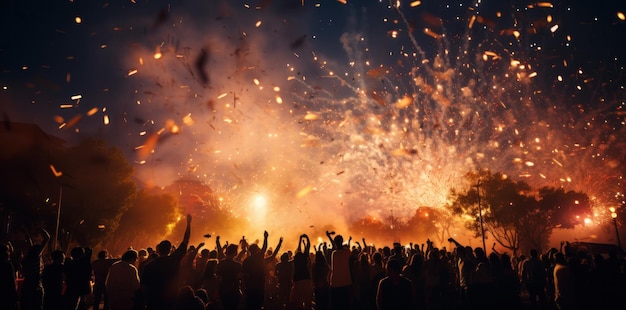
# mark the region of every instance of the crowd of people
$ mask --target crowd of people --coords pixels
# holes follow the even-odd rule
[[[153,247],[137,250],[130,248],[119,258],[111,258],[106,250],[101,250],[93,260],[91,248],[75,247],[68,254],[57,250],[44,256],[50,237],[47,231],[41,230],[41,243],[31,244],[23,256],[17,257],[9,243],[0,248],[0,309],[130,309],[225,309],[496,309],[605,309],[624,303],[622,292],[626,292],[625,263],[621,250],[604,254],[576,250],[567,243],[542,253],[533,249],[527,255],[513,256],[492,249],[488,256],[484,248],[464,246],[450,237],[450,249],[438,248],[430,241],[405,247],[397,243],[382,247],[367,244],[365,239],[353,243],[351,236],[346,242],[342,235],[327,230],[328,242],[312,244],[307,234],[300,235],[297,248],[282,251],[282,236],[274,249],[268,248],[269,233],[265,232],[261,242],[249,242],[244,236],[236,243],[222,243],[217,235],[214,246],[189,245],[192,217],[188,216],[184,236],[177,246],[166,240]]]

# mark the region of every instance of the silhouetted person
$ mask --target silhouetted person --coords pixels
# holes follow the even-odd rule
[[[195,266],[194,268],[196,271],[198,275],[197,284],[191,286],[197,288],[201,287],[202,277],[203,276],[209,257],[210,251],[207,249],[202,249],[200,252],[200,256],[196,258],[195,262]]]
[[[138,255],[137,251],[131,249],[125,252],[122,256],[121,260],[114,263],[110,268],[107,276],[105,280],[106,289],[108,293],[109,304],[111,310],[132,310],[134,305],[136,295],[140,285],[140,281],[138,271],[134,264],[136,263]]]
[[[249,245],[249,256],[243,261],[242,266],[243,277],[246,291],[245,298],[246,296],[246,309],[261,309],[263,306],[265,293],[265,258],[264,256],[267,249],[267,244],[268,232],[265,230],[262,247],[261,249],[255,244]]]
[[[219,290],[220,280],[216,273],[217,272],[218,260],[213,257],[206,262],[204,271],[201,280],[201,289],[205,290],[207,296],[207,300],[205,303],[207,308],[217,309],[221,306],[221,302],[219,296]]]
[[[573,284],[574,278],[569,268],[564,254],[560,253],[555,253],[555,262],[556,264],[553,273],[554,277],[555,295],[555,304],[558,309],[563,310],[578,309],[576,302],[575,289]]]
[[[238,247],[236,244],[231,244],[226,247],[225,258],[219,262],[216,273],[220,277],[219,288],[219,293],[222,304],[224,310],[232,310],[237,309],[241,300],[242,293],[240,288],[242,273],[242,264],[235,260],[236,255],[237,257]],[[219,243],[219,237],[215,240]]]
[[[65,278],[64,267],[65,255],[61,250],[56,250],[51,255],[52,263],[44,267],[42,274],[42,281],[44,289],[44,304],[43,306],[44,310],[56,310],[64,308],[63,293],[63,289]]]
[[[312,270],[312,275],[314,287],[314,293],[316,305],[316,310],[324,310],[329,309],[329,304],[330,284],[329,280],[330,270],[330,266],[329,266],[325,256],[321,250],[317,250],[315,257],[315,261]]]
[[[289,258],[289,254],[285,252],[280,256],[280,262],[276,265],[275,270],[275,274],[278,280],[278,301],[280,306],[287,306],[290,298],[293,281],[294,268],[293,263]]]
[[[91,263],[92,249],[90,248],[75,247],[70,251],[71,260],[65,263],[66,284],[65,301],[65,305],[66,309],[75,309],[82,310],[87,308],[86,299],[91,292],[91,287],[92,267]]]
[[[530,253],[531,257],[522,263],[522,282],[528,292],[530,300],[531,306],[535,307],[543,307],[546,303],[545,284],[546,286],[546,271],[543,263],[539,259],[537,250],[531,249]]]
[[[16,276],[15,269],[9,258],[11,253],[10,246],[5,244],[0,244],[0,309],[14,310],[18,309],[18,296],[16,288]]]
[[[141,292],[145,302],[147,309],[172,309],[177,300],[180,269],[180,264],[182,259],[186,253],[191,231],[191,223],[192,219],[191,215],[187,215],[187,221],[183,239],[177,248],[170,254],[172,247],[171,241],[165,240],[160,242],[157,246],[158,257],[146,264],[140,279],[141,281]]]
[[[313,287],[311,279],[311,267],[309,255],[310,249],[310,242],[309,237],[305,234],[300,236],[299,244],[293,260],[294,271],[293,278],[293,287],[291,292],[290,303],[298,309],[311,309],[313,298]],[[302,249],[302,245],[304,245],[304,250]]]
[[[390,260],[387,264],[387,276],[379,282],[376,298],[378,309],[382,310],[389,309],[414,309],[414,296],[411,281],[401,275],[402,263],[398,260]]]
[[[98,252],[98,256],[96,260],[92,263],[93,274],[94,278],[93,293],[93,309],[98,310],[100,307],[100,302],[103,301],[103,309],[108,310],[109,308],[109,303],[108,296],[105,285],[106,278],[110,268],[112,264],[116,262],[116,260],[109,257],[108,251],[104,250]]]
[[[194,268],[194,263],[199,251],[204,245],[204,243],[200,243],[197,247],[190,246],[186,254],[181,261],[180,268],[180,286],[191,286],[193,290],[199,288],[200,280],[202,273]]]
[[[331,260],[330,291],[330,303],[331,309],[351,309],[352,289],[352,282],[350,270],[350,258],[351,252],[349,248],[343,246],[343,238],[340,234],[332,238],[333,232],[327,232],[326,233],[332,244]]]
[[[411,257],[408,264],[403,268],[402,274],[406,277],[412,282],[415,296],[416,300],[415,301],[418,308],[424,307],[425,303],[424,296],[425,285],[424,272],[424,260],[422,252],[415,252]]]
[[[27,241],[30,247],[22,261],[22,270],[24,278],[20,292],[20,309],[24,310],[37,309],[42,309],[43,303],[43,288],[41,278],[43,267],[43,263],[41,254],[48,242],[50,237],[49,233],[45,229],[41,229],[42,242],[35,245],[25,229],[27,236]]]

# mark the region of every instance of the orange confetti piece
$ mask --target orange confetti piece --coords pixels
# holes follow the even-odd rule
[[[79,114],[75,116],[68,122],[66,124],[64,127],[71,128],[77,124],[82,118],[83,116],[80,114]]]
[[[97,114],[98,108],[95,107],[91,109],[85,114],[90,117],[91,116],[93,116],[96,112]]]
[[[157,144],[159,140],[159,135],[157,134],[152,134],[147,138],[145,143],[142,146],[135,148],[139,150],[138,155],[139,159],[142,160],[148,157],[153,151]]]
[[[307,116],[306,114],[304,118],[306,120],[315,120],[319,119],[319,115],[311,112],[307,112]]]
[[[310,193],[313,188],[311,185],[309,185],[299,191],[296,195],[297,198],[301,198],[305,196]]]
[[[549,8],[553,8],[553,7],[552,3],[548,2],[539,2],[535,5],[538,7]]]
[[[435,39],[440,39],[441,37],[441,35],[435,32],[428,28],[425,28],[424,31],[425,34],[430,36],[434,38]]]
[[[397,101],[399,102],[396,103],[396,107],[400,109],[410,106],[413,102],[413,98],[411,96],[405,95],[404,97]]]
[[[53,166],[55,165],[50,164],[50,168],[55,177],[59,177],[63,175],[64,174],[60,171],[57,171],[55,167]]]

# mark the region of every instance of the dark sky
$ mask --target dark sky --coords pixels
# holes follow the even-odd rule
[[[179,176],[198,178],[241,203],[255,193],[264,193],[284,205],[307,211],[308,217],[327,216],[324,211],[340,205],[339,213],[347,219],[355,216],[350,209],[373,214],[381,211],[375,204],[391,204],[401,213],[416,205],[441,205],[449,187],[456,186],[467,169],[488,168],[526,179],[535,186],[562,186],[578,190],[593,189],[596,197],[614,197],[621,189],[624,144],[624,78],[626,26],[626,3],[619,1],[564,1],[542,2],[506,1],[401,1],[399,10],[385,1],[317,1],[281,0],[249,1],[20,1],[0,0],[0,107],[4,120],[34,123],[71,144],[86,136],[97,136],[122,149],[135,164],[138,177],[152,184],[166,185]]]

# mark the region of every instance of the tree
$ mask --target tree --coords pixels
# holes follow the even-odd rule
[[[109,146],[102,140],[87,138],[75,146],[67,148],[64,141],[45,133],[37,126],[32,124],[9,123],[0,128],[0,165],[4,175],[0,180],[0,205],[3,219],[10,219],[10,227],[45,228],[52,232],[56,230],[57,211],[60,211],[60,219],[59,232],[63,232],[63,240],[72,239],[84,246],[94,246],[106,238],[108,233],[114,231],[124,210],[135,193],[135,184],[132,178],[133,169],[119,148]]]
[[[535,196],[536,192],[525,182],[512,180],[500,173],[493,174],[488,171],[471,172],[466,175],[469,184],[477,184],[480,179],[480,186],[472,185],[464,191],[460,192],[454,189],[451,192],[453,213],[476,219],[466,225],[480,236],[478,201],[480,197],[483,221],[485,229],[500,245],[511,250],[515,255],[518,249],[528,250],[533,249],[541,250],[547,247],[553,228],[572,228],[581,223],[591,212],[590,200],[585,193],[545,187],[538,191],[538,200]]]
[[[453,213],[474,219],[467,223],[468,228],[475,232],[477,237],[481,235],[480,214],[482,210],[482,219],[485,232],[491,236],[502,246],[512,251],[515,255],[520,247],[520,238],[526,238],[531,237],[519,235],[524,231],[521,227],[524,218],[527,224],[532,224],[528,216],[537,208],[533,197],[525,195],[530,191],[530,186],[524,182],[514,181],[500,173],[493,174],[489,171],[483,170],[478,172],[470,172],[465,176],[471,186],[462,192],[453,189],[451,192],[452,208]],[[542,223],[538,222],[533,224],[543,227]],[[479,198],[481,203],[479,211]]]
[[[412,217],[407,220],[406,227],[406,231],[410,238],[409,240],[418,241],[424,241],[428,239],[434,240],[441,246],[445,245],[450,235],[450,228],[453,221],[452,215],[445,210],[437,208],[425,207],[418,207]]]
[[[63,190],[60,221],[60,226],[70,233],[73,240],[83,246],[95,246],[106,238],[109,233],[115,231],[123,213],[127,208],[136,191],[135,183],[133,179],[133,168],[127,161],[123,153],[119,148],[108,146],[105,141],[91,138],[86,138],[77,145],[68,149],[55,165],[63,174],[62,178],[68,189]]]
[[[121,253],[130,246],[139,247],[146,247],[154,245],[171,233],[173,227],[178,221],[182,215],[173,196],[160,189],[152,189],[150,190],[142,189],[134,196],[128,208],[121,217],[118,227],[112,235],[106,247],[114,253]]]
[[[550,222],[552,227],[559,228],[570,229],[581,223],[585,217],[591,216],[591,205],[589,197],[585,193],[572,191],[566,191],[562,188],[543,187],[539,191],[540,200],[539,203],[541,210],[550,214]]]

